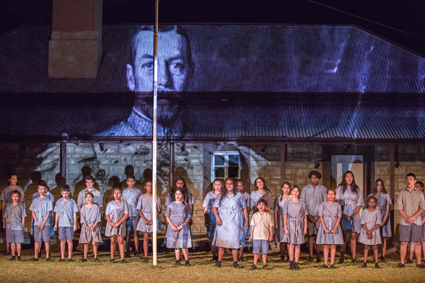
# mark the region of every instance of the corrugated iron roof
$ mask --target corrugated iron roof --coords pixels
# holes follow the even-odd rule
[[[415,140],[420,141],[425,139],[425,107],[420,107],[328,106],[298,106],[268,105],[222,106],[216,105],[210,106],[202,105],[170,106],[159,106],[158,111],[160,119],[165,115],[172,118],[170,125],[172,131],[158,131],[160,138],[204,140],[213,139],[239,139],[243,140],[256,139],[294,139],[317,140],[341,139],[356,140]],[[141,118],[134,114],[129,106],[105,106],[93,107],[83,106],[79,107],[73,106],[59,107],[55,106],[19,107],[10,108],[2,106],[0,110],[0,137],[4,140],[15,137],[30,138],[34,136],[40,137],[60,137],[64,132],[71,138],[83,140],[95,137],[131,137],[150,138],[152,124],[147,117]],[[151,108],[142,108],[142,111],[151,111]]]
[[[189,35],[196,72],[187,91],[282,92],[363,92],[404,93],[425,91],[425,59],[355,27],[313,26],[245,25],[183,25]],[[50,27],[25,27],[0,37],[0,92],[32,92],[91,93],[128,92],[126,80],[126,65],[129,61],[129,46],[133,33],[139,26],[103,26],[103,47],[104,53],[98,77],[94,79],[49,79],[47,75],[48,67],[48,46],[50,34]]]

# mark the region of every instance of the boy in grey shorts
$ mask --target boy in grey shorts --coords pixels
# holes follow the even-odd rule
[[[79,211],[75,201],[69,197],[70,193],[70,189],[68,185],[61,186],[61,192],[62,198],[57,201],[54,209],[55,215],[55,223],[54,230],[57,231],[59,227],[59,240],[60,240],[61,258],[59,261],[64,261],[65,251],[65,246],[67,242],[68,246],[68,262],[72,262],[72,252],[73,248],[74,232],[77,228],[77,212]]]
[[[250,269],[257,269],[257,264],[260,254],[262,254],[263,265],[262,269],[268,269],[267,263],[267,255],[269,247],[269,242],[273,242],[273,222],[271,217],[269,213],[265,211],[268,202],[264,199],[260,199],[257,204],[258,211],[253,214],[251,222],[251,228],[249,241],[253,241],[253,245],[254,263]]]
[[[425,206],[424,201],[424,197],[421,191],[415,188],[416,176],[412,173],[406,174],[406,188],[400,192],[397,201],[397,209],[401,215],[399,224],[399,230],[401,245],[400,250],[401,262],[396,266],[400,268],[406,267],[404,262],[407,251],[407,246],[409,241],[414,242],[417,261],[416,267],[421,268],[425,268],[425,265],[421,263],[421,245],[422,235],[421,214],[424,210]]]
[[[25,211],[25,207],[20,203],[21,194],[18,190],[14,190],[11,195],[12,203],[10,203],[6,206],[4,215],[5,219],[6,233],[6,241],[11,244],[12,258],[11,256],[10,261],[15,260],[15,251],[17,251],[17,260],[21,262],[20,252],[21,254],[21,245],[24,241],[24,233],[23,229],[25,224],[25,217],[27,216]]]

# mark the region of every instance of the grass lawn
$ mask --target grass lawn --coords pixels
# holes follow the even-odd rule
[[[9,261],[10,256],[0,256],[0,282],[134,282],[404,282],[425,282],[425,271],[415,267],[416,263],[408,265],[403,269],[395,268],[399,261],[394,253],[394,258],[388,258],[386,263],[379,263],[384,268],[377,271],[371,261],[366,269],[359,268],[362,258],[354,265],[349,259],[342,265],[338,265],[336,270],[325,270],[318,268],[320,264],[315,262],[306,264],[306,254],[302,254],[300,261],[300,271],[289,271],[289,263],[278,263],[280,257],[276,254],[269,255],[269,266],[273,270],[250,270],[253,259],[252,254],[245,254],[245,262],[241,263],[242,269],[234,269],[228,252],[225,256],[221,268],[215,268],[211,260],[211,254],[206,252],[198,252],[190,254],[191,267],[181,266],[173,266],[174,260],[173,255],[169,253],[161,253],[158,257],[158,266],[153,268],[151,257],[148,264],[141,263],[142,259],[128,258],[126,264],[117,263],[113,264],[109,263],[109,253],[101,252],[99,256],[100,263],[93,262],[93,257],[89,255],[88,262],[81,263],[81,252],[74,252],[74,263],[58,262],[60,256],[57,252],[52,254],[53,262],[46,262],[43,257],[39,262],[30,262],[29,259],[33,256],[32,251],[28,250],[23,253],[22,262]],[[116,256],[116,260],[120,258]]]

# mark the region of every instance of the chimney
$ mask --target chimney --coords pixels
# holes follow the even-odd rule
[[[53,0],[52,32],[49,44],[49,59],[48,74],[49,78],[96,78],[98,73],[102,52],[102,12],[103,0]]]

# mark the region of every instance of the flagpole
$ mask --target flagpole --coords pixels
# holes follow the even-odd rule
[[[153,85],[153,126],[152,135],[153,139],[152,144],[152,175],[153,197],[153,236],[152,246],[153,252],[153,266],[157,266],[157,207],[157,85],[158,63],[158,12],[159,0],[155,0],[155,14],[154,37],[154,48]]]

